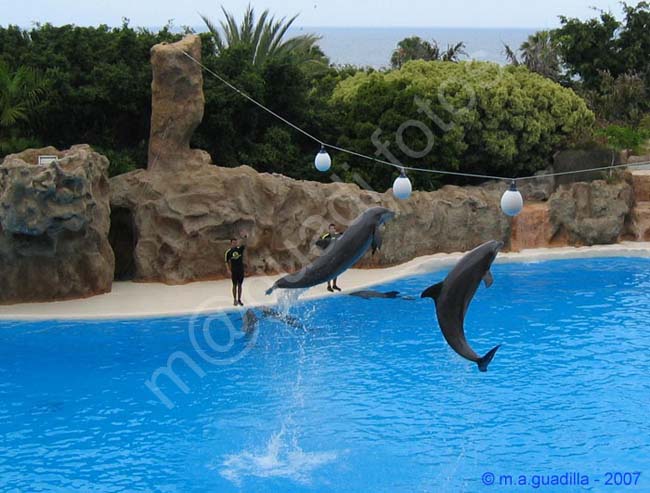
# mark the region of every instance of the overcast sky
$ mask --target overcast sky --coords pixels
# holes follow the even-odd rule
[[[251,2],[258,11],[268,8],[280,16],[301,13],[296,25],[305,26],[352,26],[375,27],[403,26],[412,27],[553,27],[558,25],[558,15],[563,14],[572,17],[586,18],[595,15],[592,6],[619,13],[620,7],[618,1],[588,0],[547,0],[539,1],[517,0],[275,0],[256,0]],[[149,27],[162,25],[172,18],[175,25],[201,26],[199,12],[218,19],[220,5],[240,16],[249,2],[245,0],[84,0],[0,0],[0,25],[17,24],[26,28],[33,22],[50,22],[57,25],[71,23],[79,25],[120,24],[122,16],[129,18],[132,25]]]

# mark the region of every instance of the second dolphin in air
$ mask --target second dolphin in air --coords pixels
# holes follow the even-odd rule
[[[351,267],[371,248],[373,253],[381,247],[380,226],[394,216],[394,212],[382,207],[373,207],[361,214],[340,237],[329,246],[322,255],[309,265],[297,272],[280,278],[265,294],[269,295],[277,288],[288,289],[308,288],[331,280],[338,276]]]
[[[438,321],[444,337],[453,350],[461,356],[477,364],[480,371],[485,372],[500,345],[496,346],[483,356],[479,356],[469,345],[464,335],[464,319],[469,305],[481,281],[485,282],[486,287],[491,287],[493,280],[490,269],[495,257],[504,243],[492,240],[483,244],[466,254],[456,265],[447,276],[444,281],[428,288],[421,294],[421,298],[428,297],[434,299]]]

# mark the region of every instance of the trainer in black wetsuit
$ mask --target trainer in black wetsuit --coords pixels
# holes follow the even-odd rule
[[[225,260],[231,275],[232,283],[233,304],[236,306],[239,305],[244,306],[241,300],[242,292],[242,283],[243,285],[245,271],[243,257],[244,255],[245,245],[241,245],[238,239],[234,238],[230,240],[231,242],[231,248],[225,253]]]
[[[335,241],[343,234],[338,232],[334,224],[330,224],[327,233],[321,236],[321,238],[317,244],[325,249],[331,244],[331,242]],[[334,278],[333,281],[328,281],[327,286],[327,290],[331,292],[335,291],[341,291],[337,284],[337,278]]]

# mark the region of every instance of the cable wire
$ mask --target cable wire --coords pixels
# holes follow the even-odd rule
[[[186,57],[231,89],[260,108],[317,143],[322,147],[334,150],[374,162],[390,166],[401,171],[408,171],[473,178],[492,180],[516,182],[533,179],[560,176],[598,171],[611,170],[619,168],[650,165],[650,161],[626,164],[614,165],[615,156],[613,154],[612,165],[580,170],[539,174],[520,177],[509,177],[472,173],[405,166],[364,154],[325,142],[290,121],[251,97],[197,59],[182,49],[178,48]]]

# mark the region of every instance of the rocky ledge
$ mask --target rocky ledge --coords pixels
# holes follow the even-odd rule
[[[563,185],[538,207],[547,211],[525,230],[519,227],[519,238],[511,232],[521,219],[512,220],[501,212],[499,202],[506,185],[493,183],[482,187],[463,187],[447,186],[433,192],[416,192],[406,201],[396,201],[391,194],[366,191],[352,184],[296,181],[280,175],[261,174],[246,166],[232,169],[205,165],[182,172],[170,173],[140,170],[113,178],[111,182],[111,201],[115,223],[120,223],[120,236],[112,239],[122,276],[138,280],[177,283],[224,277],[227,273],[223,257],[231,237],[248,234],[248,274],[265,274],[296,270],[320,253],[314,244],[331,222],[343,229],[367,207],[382,205],[397,212],[397,217],[385,226],[383,248],[377,256],[366,255],[359,265],[363,267],[394,265],[418,256],[444,252],[466,251],[489,239],[503,240],[507,248],[570,245],[612,244],[625,235],[632,209],[633,197],[631,186],[624,179],[613,183],[601,181]],[[525,244],[526,237],[534,233],[534,244]]]

